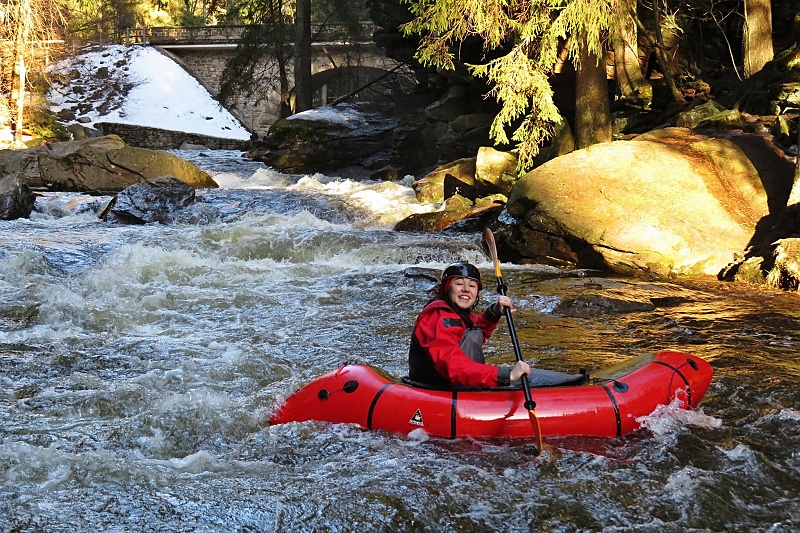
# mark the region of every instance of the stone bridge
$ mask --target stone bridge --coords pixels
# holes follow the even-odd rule
[[[312,26],[312,80],[314,88],[314,107],[334,102],[338,98],[350,95],[354,100],[367,100],[390,97],[398,91],[408,91],[413,84],[413,76],[409,68],[387,58],[372,40],[373,24],[361,24],[359,38],[354,40],[341,25]],[[180,64],[215,96],[219,95],[221,75],[229,59],[233,57],[246,26],[205,26],[201,27],[155,27],[132,30],[125,35],[124,42],[154,46]],[[238,94],[227,107],[248,130],[262,137],[279,117],[280,99],[278,70],[275,62],[264,63],[262,67],[266,73],[266,82],[251,94]],[[289,82],[293,85],[293,68],[291,62],[288,66]]]

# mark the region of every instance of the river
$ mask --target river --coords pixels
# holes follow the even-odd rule
[[[599,276],[594,272],[505,264],[502,269],[518,309],[515,318],[524,357],[535,366],[569,372],[603,367],[661,349],[680,349],[709,360],[716,375],[698,410],[683,412],[667,406],[644,420],[645,429],[619,439],[552,439],[544,456],[534,458],[532,442],[441,439],[368,432],[353,427],[310,422],[269,427],[267,417],[282,399],[312,378],[345,362],[369,363],[403,376],[411,327],[432,283],[427,278],[407,275],[410,266],[437,271],[454,259],[475,262],[489,280],[493,273],[477,234],[394,233],[393,222],[431,207],[417,204],[408,183],[359,183],[336,177],[281,175],[230,151],[179,153],[212,173],[222,188],[197,192],[202,202],[181,221],[170,225],[112,226],[95,217],[109,199],[62,193],[41,196],[29,220],[0,221],[0,530],[11,532],[179,531],[284,532],[417,531],[421,532],[540,531],[800,531],[800,316],[797,295],[713,281],[669,283]],[[514,361],[507,330],[502,324],[487,346],[487,358],[495,364]],[[605,305],[610,300],[631,302],[624,313]]]

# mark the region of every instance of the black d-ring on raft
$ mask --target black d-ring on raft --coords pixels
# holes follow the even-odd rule
[[[342,390],[347,393],[351,393],[358,389],[359,384],[357,380],[348,380],[344,385]],[[319,391],[317,395],[320,400],[327,400],[331,394],[328,390],[323,388]]]
[[[620,393],[624,393],[628,391],[630,386],[626,383],[615,380],[613,380],[613,389],[618,392]]]

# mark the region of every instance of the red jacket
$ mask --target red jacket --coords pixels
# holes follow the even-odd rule
[[[510,369],[480,363],[473,360],[463,351],[459,345],[468,329],[463,318],[457,313],[444,300],[438,299],[428,304],[418,316],[412,336],[409,358],[409,378],[414,381],[440,386],[453,385],[476,387],[494,387],[508,384]],[[484,343],[491,335],[500,319],[491,306],[480,316],[470,313],[473,328],[481,329]]]

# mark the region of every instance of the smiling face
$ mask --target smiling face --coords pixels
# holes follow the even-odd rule
[[[448,286],[447,293],[448,299],[459,308],[465,310],[470,310],[477,300],[479,289],[479,283],[474,279],[463,277],[451,279]]]

